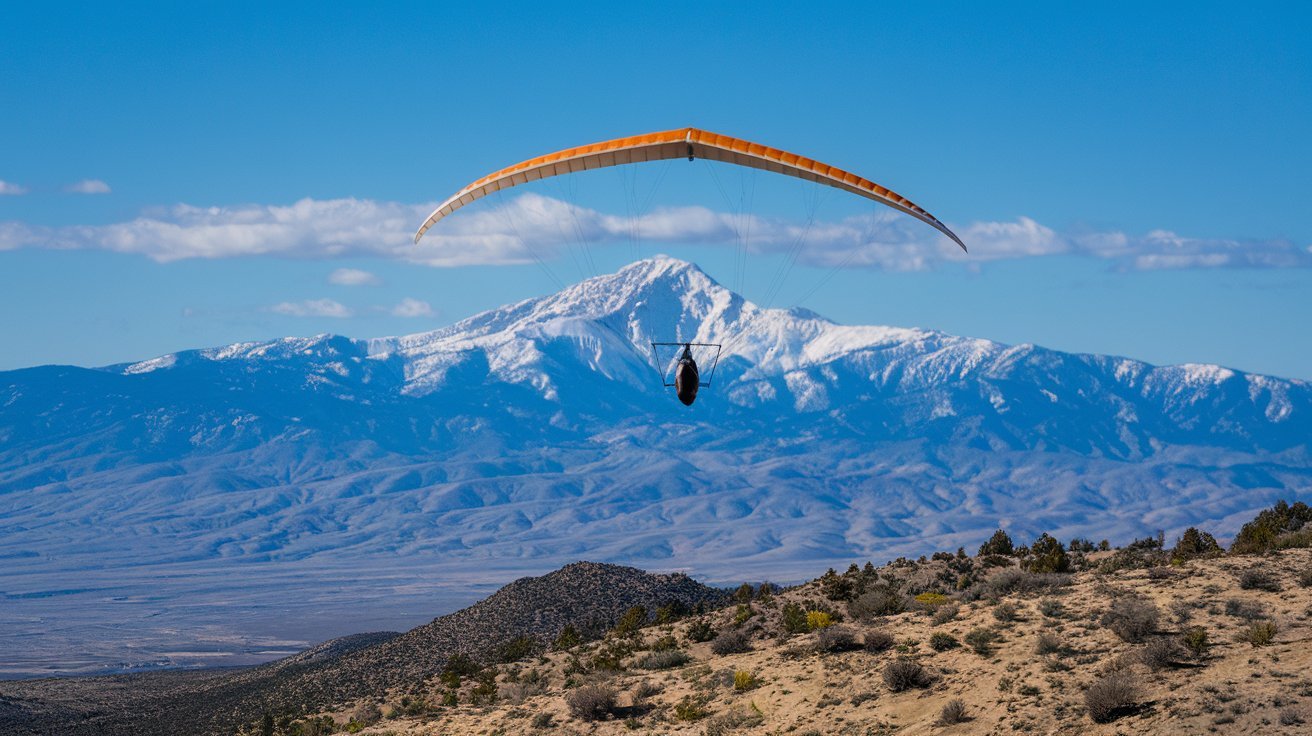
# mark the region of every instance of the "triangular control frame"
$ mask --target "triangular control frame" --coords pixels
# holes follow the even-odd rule
[[[711,363],[711,369],[706,381],[699,381],[699,387],[710,387],[712,383],[722,349],[722,344],[690,342],[656,342],[651,342],[656,367],[661,376],[664,387],[674,387],[675,383],[667,378],[668,370],[661,363],[658,347],[667,346],[682,348],[686,346],[693,347],[712,347],[716,349],[715,355]]]

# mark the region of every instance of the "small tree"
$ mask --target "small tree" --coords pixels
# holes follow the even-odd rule
[[[855,597],[856,587],[851,577],[837,574],[835,570],[831,568],[820,578],[820,585],[821,593],[828,599],[834,601],[847,601]]]
[[[782,610],[782,625],[785,633],[792,634],[806,633],[809,629],[806,612],[799,604],[792,602],[785,604]]]
[[[552,647],[554,650],[561,651],[575,647],[582,643],[582,637],[576,628],[571,624],[567,624],[561,631],[553,642]]]
[[[979,556],[996,555],[1010,556],[1015,552],[1012,540],[1002,529],[998,529],[986,543],[982,545],[979,551]]]
[[[1026,567],[1029,571],[1039,573],[1061,573],[1068,572],[1070,568],[1070,561],[1065,549],[1059,541],[1044,532],[1031,546],[1030,550],[1033,557],[1027,561]]]
[[[1173,562],[1181,562],[1195,558],[1216,556],[1222,553],[1221,548],[1213,536],[1194,527],[1189,527],[1180,538],[1172,551],[1171,558]]]
[[[635,605],[626,610],[612,631],[618,636],[631,636],[637,634],[640,629],[646,624],[648,619],[647,611],[643,606]]]

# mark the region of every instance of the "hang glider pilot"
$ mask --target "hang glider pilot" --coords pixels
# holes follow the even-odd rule
[[[674,372],[675,385],[677,396],[683,404],[690,406],[695,402],[700,382],[699,370],[696,363],[692,356],[690,344],[685,344]]]

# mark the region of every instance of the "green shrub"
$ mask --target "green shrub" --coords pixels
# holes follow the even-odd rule
[[[689,641],[701,643],[712,640],[715,636],[715,630],[707,620],[703,618],[692,623],[687,630],[687,637]]]
[[[542,648],[541,643],[535,638],[531,636],[519,636],[500,645],[492,656],[494,662],[508,663],[526,659],[538,653]]]
[[[1180,638],[1180,642],[1193,658],[1201,658],[1207,655],[1210,648],[1209,636],[1206,629],[1200,626],[1194,626],[1184,632]]]
[[[696,721],[706,717],[708,714],[705,708],[705,702],[698,698],[694,698],[690,696],[685,696],[674,706],[674,714],[677,720],[682,721]]]
[[[956,638],[949,634],[944,632],[935,632],[930,636],[929,643],[930,647],[936,651],[945,651],[960,646],[960,642]]]
[[[812,610],[807,612],[806,617],[808,630],[815,630],[827,628],[835,623],[832,616],[828,612]]]
[[[952,600],[948,596],[935,592],[925,592],[914,596],[915,602],[925,609],[932,610],[936,610],[937,608],[950,602]]]
[[[737,608],[733,621],[733,626],[741,626],[757,614],[750,604],[740,604]]]
[[[739,692],[746,691],[759,687],[761,683],[759,679],[749,671],[740,670],[735,672],[733,678],[734,690]]]
[[[1273,642],[1278,632],[1278,628],[1274,621],[1267,620],[1253,623],[1238,635],[1237,640],[1242,643],[1248,643],[1254,647],[1267,646]]]

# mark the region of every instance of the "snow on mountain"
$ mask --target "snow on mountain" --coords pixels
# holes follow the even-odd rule
[[[335,602],[387,619],[406,600],[426,620],[442,590],[497,583],[583,558],[690,572],[712,582],[812,574],[819,566],[978,544],[999,524],[1023,538],[1043,531],[1117,540],[1200,523],[1223,535],[1277,497],[1306,499],[1312,486],[1312,389],[1305,383],[1198,365],[1156,367],[1124,358],[1073,354],[913,329],[839,325],[804,310],[764,310],[716,283],[691,263],[658,257],[427,333],[363,341],[330,335],[239,344],[98,369],[50,366],[0,373],[0,589],[7,600],[0,627],[30,648],[54,620],[70,621],[60,642],[80,647],[107,621],[148,642],[180,615],[195,625],[223,625],[222,641],[266,641],[272,614],[315,623],[322,636],[351,633],[350,623],[331,616]],[[713,386],[685,408],[662,386],[648,345],[651,340],[724,343]]]

